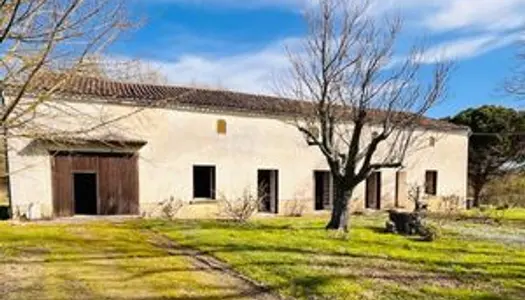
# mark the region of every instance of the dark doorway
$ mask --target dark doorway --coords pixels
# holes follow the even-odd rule
[[[97,204],[97,177],[96,173],[73,173],[74,191],[74,196],[75,214],[80,215],[98,215]]]
[[[215,166],[193,166],[193,197],[195,198],[216,199],[215,190]]]
[[[381,172],[375,172],[370,175],[366,181],[366,191],[365,202],[366,208],[371,209],[377,209],[377,210],[381,209]]]
[[[259,211],[262,212],[274,213],[277,214],[278,212],[279,201],[278,198],[278,170],[258,170],[258,197],[260,201]]]
[[[326,171],[315,171],[314,174],[315,204],[315,210],[326,210],[331,208],[332,204],[332,196],[333,192],[332,185],[332,181],[330,172]]]

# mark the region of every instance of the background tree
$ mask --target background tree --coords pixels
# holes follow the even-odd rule
[[[355,187],[366,179],[372,172],[380,169],[401,167],[406,151],[415,139],[414,133],[422,121],[426,112],[443,97],[451,65],[439,63],[425,73],[419,62],[424,49],[416,47],[404,58],[395,55],[395,48],[401,28],[400,19],[378,21],[370,16],[367,4],[362,5],[350,0],[323,0],[306,13],[308,35],[300,49],[289,50],[291,64],[289,85],[281,87],[283,95],[310,102],[294,123],[310,142],[320,150],[326,159],[332,173],[335,193],[331,219],[325,228],[347,231],[349,215],[348,209]],[[377,155],[381,147],[381,155]]]
[[[474,198],[474,206],[479,208],[481,196],[485,187],[492,179],[505,175],[514,170],[514,167],[519,165],[525,162],[525,112],[499,106],[490,106],[489,105],[476,108],[471,108],[461,112],[449,120],[457,124],[469,126],[472,130],[472,134],[469,145],[469,166],[468,170],[469,180],[469,184],[472,189]]]
[[[490,181],[483,190],[482,199],[482,203],[496,206],[497,208],[508,207],[525,207],[525,181],[524,166],[522,165],[515,169],[508,172],[510,173],[498,177]]]

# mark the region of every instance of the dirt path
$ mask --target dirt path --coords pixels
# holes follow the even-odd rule
[[[180,246],[160,233],[148,229],[147,234],[151,236],[152,242],[156,247],[162,248],[172,255],[183,255],[190,259],[193,266],[199,269],[219,278],[224,282],[236,287],[239,291],[239,298],[235,297],[229,299],[244,299],[267,300],[279,300],[284,298],[273,292],[267,287],[233,270],[226,264],[213,257],[192,249]],[[223,298],[228,300],[228,297]]]
[[[37,264],[29,267],[29,260],[24,261],[23,257],[21,262],[13,263],[0,263],[0,276],[1,280],[0,285],[0,299],[4,299],[8,300],[13,299],[29,299],[34,293],[34,291],[43,291],[44,288],[42,283],[43,273],[42,267]]]
[[[101,222],[75,219],[72,223],[67,221],[17,224],[9,223],[0,223],[0,299],[41,299],[122,300],[126,299],[137,300],[201,300],[242,299],[276,300],[281,298],[264,287],[233,271],[226,265],[208,256],[181,247],[159,233],[139,228],[121,220]]]

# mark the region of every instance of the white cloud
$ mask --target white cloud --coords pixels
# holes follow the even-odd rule
[[[431,48],[422,53],[418,59],[419,62],[426,64],[442,61],[453,61],[466,59],[482,55],[489,52],[509,45],[519,40],[523,36],[517,33],[501,37],[495,34],[489,34],[459,39],[442,43]]]
[[[402,15],[406,15],[409,20],[415,19],[415,23],[435,31],[442,31],[462,29],[467,30],[502,30],[515,29],[524,24],[525,0],[371,0],[371,10],[378,14],[389,12],[396,12]],[[193,0],[147,0],[153,3],[182,3],[205,6],[223,6],[245,8],[278,7],[299,10],[320,0]]]
[[[450,30],[461,29],[484,30],[496,31],[514,29],[518,28],[524,24],[525,6],[525,0],[433,0],[436,4],[439,3],[437,13],[428,13],[424,20],[425,25],[434,30]]]
[[[223,88],[253,93],[271,94],[275,92],[273,84],[275,79],[285,72],[289,66],[289,62],[284,47],[287,45],[292,47],[300,42],[298,39],[285,39],[258,51],[247,52],[237,55],[214,57],[208,57],[194,54],[184,55],[172,62],[162,61],[149,61],[147,63],[167,76],[169,82],[173,84],[202,86],[201,87]]]
[[[195,54],[189,54],[181,56],[175,61],[148,61],[147,63],[165,75],[171,84],[186,85],[215,88],[222,88],[250,93],[275,94],[275,80],[284,77],[290,65],[283,45],[295,47],[300,43],[301,39],[285,39],[260,50],[231,55],[217,56],[213,57]],[[443,43],[430,48],[419,57],[419,63],[430,64],[440,61],[461,60],[475,57],[508,45],[518,40],[522,35],[514,34],[501,38],[497,35],[483,35],[455,40]]]
[[[525,25],[523,15],[525,15],[525,0],[373,0],[374,5],[374,9],[380,10],[381,13],[388,12],[396,12],[406,17],[407,21],[417,27],[422,26],[432,31],[439,32],[455,30],[484,32],[489,31],[500,31],[513,30]]]
[[[149,65],[163,73],[171,84],[216,88],[222,88],[250,93],[269,94],[275,94],[275,81],[284,78],[289,66],[289,61],[284,48],[286,44],[293,49],[300,44],[301,39],[291,38],[274,43],[269,46],[259,50],[233,55],[211,56],[195,54],[189,54],[183,55],[174,61],[153,60],[145,62]],[[517,33],[501,37],[496,34],[486,34],[473,37],[466,37],[433,46],[420,55],[418,61],[423,64],[430,64],[442,61],[455,61],[467,59],[479,56],[502,47],[508,46],[520,39],[522,35]]]
[[[521,26],[525,9],[525,0],[373,0],[371,9],[374,13],[397,12],[407,16],[408,29],[422,31],[426,28],[430,30],[430,35],[447,32],[448,40],[434,45],[420,56],[419,61],[424,64],[428,64],[446,60],[462,60],[479,56],[514,43],[522,36],[515,31]],[[173,84],[219,87],[254,93],[274,93],[273,85],[275,78],[282,75],[289,65],[283,46],[285,44],[296,44],[300,39],[285,39],[258,50],[228,55],[204,55],[194,52],[182,54],[174,61],[151,61],[150,63],[162,71]],[[200,5],[223,5],[251,8],[275,6],[297,9],[317,0],[150,0],[158,2],[182,2]]]

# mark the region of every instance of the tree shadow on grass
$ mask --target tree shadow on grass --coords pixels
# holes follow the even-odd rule
[[[392,235],[392,233],[387,232],[385,228],[380,226],[373,226],[370,225],[362,227],[373,232],[374,233],[379,234]]]
[[[252,288],[246,284],[234,285],[235,280],[228,283],[214,284],[215,280],[220,283],[222,278],[219,270],[192,264],[186,259],[187,254],[177,251],[168,251],[152,243],[147,236],[137,238],[145,233],[136,231],[136,235],[116,235],[99,238],[91,233],[79,236],[44,236],[37,240],[29,239],[27,243],[15,243],[17,239],[12,239],[13,243],[10,247],[19,250],[11,256],[3,258],[1,263],[5,265],[23,265],[34,264],[29,269],[39,268],[46,270],[40,281],[45,282],[45,290],[33,284],[22,284],[10,289],[14,298],[27,299],[52,299],[56,296],[65,299],[169,299],[206,300],[225,299],[276,299],[267,297],[264,290]],[[214,279],[210,281],[204,280],[189,281],[192,285],[182,286],[178,281],[170,281],[159,287],[156,282],[154,292],[150,295],[152,286],[149,285],[154,275],[160,274],[182,279],[187,274],[193,276],[200,274],[195,272],[212,272],[205,276]],[[185,257],[180,262],[176,260],[174,265],[170,266],[167,257],[180,256]],[[126,294],[129,288],[138,293],[125,297],[120,295]],[[116,287],[121,287],[123,291],[116,291]],[[57,291],[54,297],[49,291]],[[112,287],[113,291],[101,287]],[[178,276],[172,273],[183,273]],[[141,296],[142,288],[145,293]],[[94,291],[91,287],[98,287]],[[107,281],[112,283],[106,286]],[[48,267],[52,272],[48,273]]]
[[[266,253],[270,261],[247,260],[247,264],[234,264],[234,267],[265,268],[275,273],[282,272],[281,278],[289,278],[289,283],[269,287],[274,290],[286,290],[298,297],[323,297],[324,287],[338,280],[345,280],[351,282],[368,279],[381,282],[391,282],[406,281],[405,286],[409,286],[414,277],[399,275],[375,274],[358,277],[354,275],[342,274],[336,270],[353,267],[374,269],[374,265],[393,261],[407,264],[411,270],[417,270],[422,264],[435,269],[436,276],[444,276],[463,281],[491,284],[493,280],[524,280],[525,272],[521,276],[516,267],[521,267],[521,262],[505,262],[498,258],[496,252],[487,252],[486,255],[493,257],[493,261],[483,262],[458,262],[453,260],[454,254],[461,249],[461,254],[480,254],[479,250],[453,248],[444,250],[437,247],[436,251],[450,251],[451,260],[428,261],[424,258],[399,257],[370,253],[357,253],[344,246],[347,241],[342,241],[339,248],[329,249],[318,249],[299,244],[295,247],[276,244],[253,245],[248,242],[233,241],[220,245],[209,243],[200,243],[197,248],[209,250],[205,254],[226,254],[245,255]],[[57,240],[57,250],[51,250],[53,255],[47,262],[78,262],[78,264],[92,263],[100,260],[139,259],[161,259],[168,256],[182,255],[175,252],[164,252],[155,250],[150,253],[144,253],[149,249],[136,246],[136,240],[118,237],[113,240],[92,238],[81,241],[64,237]],[[257,291],[233,291],[225,290],[215,295],[198,295],[165,297],[161,299],[206,300],[247,298],[256,299],[263,294]],[[207,269],[193,266],[179,267],[159,266],[145,270],[132,272],[123,280],[138,280],[160,273],[202,271]],[[475,294],[471,299],[525,299],[523,289],[511,288],[502,291],[503,297],[490,293],[482,295]],[[363,244],[369,243],[371,247],[394,247],[388,240],[378,241],[358,241]],[[503,271],[493,274],[483,273],[490,266],[501,266]],[[466,269],[479,269],[479,271],[457,274],[453,267],[460,267]],[[77,254],[73,251],[67,251],[68,247],[84,247],[85,252]],[[294,267],[304,270],[312,269],[312,274],[294,273]],[[143,298],[137,297],[132,299],[159,299],[159,297],[145,296]],[[222,288],[210,284],[208,289],[217,291]],[[447,295],[436,293],[435,298],[447,299]],[[345,265],[347,259],[353,259],[356,265]],[[402,299],[414,299],[409,292],[402,292],[407,297]],[[220,224],[218,228],[230,228],[230,224]],[[104,299],[126,299],[102,295]],[[314,274],[319,270],[324,270],[330,274]],[[513,272],[504,272],[508,267],[514,267]],[[323,260],[317,261],[311,258],[321,256]],[[280,228],[276,230],[287,230],[293,234],[292,229]],[[119,245],[115,250],[107,245]],[[110,253],[95,253],[107,249]],[[50,254],[46,252],[37,253],[33,255]],[[298,260],[290,260],[289,257],[298,257]],[[91,299],[98,299],[96,293]],[[378,227],[365,227],[371,230]],[[50,242],[42,240],[43,245]],[[435,275],[428,275],[430,280]],[[249,230],[265,230],[253,228]],[[419,251],[417,246],[413,251]]]
[[[131,299],[136,300],[200,300],[255,299],[267,300],[274,299],[265,297],[265,292],[261,291],[242,290],[236,291],[232,291],[231,289],[213,285],[205,285],[201,286],[202,291],[193,291],[193,295],[181,295],[171,296],[159,294],[157,295],[142,296],[138,295],[132,296],[123,296],[111,295],[103,291],[95,291],[84,284],[72,278],[60,278],[65,284],[56,285],[52,284],[48,284],[45,289],[33,286],[20,287],[9,291],[10,295],[15,295],[14,299],[47,299],[51,300],[56,298],[47,293],[46,290],[61,290],[61,297],[56,296],[61,299],[72,299],[95,300],[103,299],[108,300],[127,300]],[[17,298],[16,295],[21,295],[21,297]]]
[[[319,270],[342,269],[349,267],[339,260],[353,259],[359,262],[355,267],[367,268],[367,263],[370,268],[382,261],[386,264],[393,262],[404,264],[411,270],[418,270],[422,267],[434,275],[427,275],[429,281],[435,278],[446,278],[450,281],[458,281],[462,289],[473,287],[480,289],[479,283],[487,286],[472,294],[471,299],[525,299],[525,292],[517,288],[505,288],[501,285],[503,281],[523,281],[525,277],[525,269],[521,270],[525,264],[519,261],[502,261],[500,248],[495,250],[483,248],[472,249],[461,244],[448,244],[444,242],[433,245],[429,248],[419,243],[404,243],[400,238],[394,243],[388,240],[388,234],[379,226],[368,225],[359,227],[377,234],[384,234],[385,240],[368,239],[359,239],[360,247],[368,243],[372,249],[384,248],[394,251],[396,247],[412,250],[420,255],[413,256],[374,254],[376,252],[356,253],[351,246],[352,241],[341,241],[339,248],[315,248],[306,238],[307,244],[298,243],[297,247],[273,243],[261,244],[261,239],[251,244],[251,240],[224,240],[220,243],[204,242],[196,236],[186,236],[185,239],[195,239],[194,241],[185,240],[185,243],[195,245],[197,249],[206,249],[206,254],[221,257],[249,255],[256,253],[255,259],[247,259],[245,263],[234,263],[234,268],[245,269],[257,269],[261,272],[277,273],[282,269],[284,273],[279,276],[290,280],[289,286],[273,288],[291,290],[295,296],[307,298],[314,296],[322,297],[323,286],[340,279],[351,281],[360,280],[348,275],[342,275],[336,270],[330,274],[323,275],[309,274],[304,276],[292,275],[296,266],[302,272],[311,268],[313,274]],[[292,228],[280,224],[268,226],[240,226],[241,230],[261,231],[276,230],[289,231],[291,235],[295,234],[295,224]],[[406,280],[404,286],[408,289],[412,288],[411,284],[415,277],[396,275],[376,275],[371,280],[393,282]],[[204,225],[206,229],[234,229],[231,224],[225,223],[208,222]],[[434,251],[439,257],[447,254],[450,259],[431,259],[421,256],[420,250],[429,251],[430,256]],[[485,256],[482,261],[457,261],[462,257],[468,254]],[[452,290],[445,288],[443,293],[436,292],[433,299],[449,299],[454,297],[446,294]],[[428,294],[417,293],[418,297],[412,297],[409,292],[403,292],[401,299],[417,299],[431,293],[424,291]],[[320,256],[324,257],[321,262],[312,259]],[[274,258],[269,261],[265,259],[258,261],[260,257]],[[318,231],[323,229],[317,227],[310,227]],[[334,257],[334,261],[330,261],[330,257]]]
[[[268,257],[283,257],[283,260],[263,261],[258,262],[251,260],[245,264],[233,264],[238,268],[258,266],[267,267],[273,265],[277,268],[282,267],[297,266],[307,268],[337,268],[344,267],[344,260],[341,264],[341,259],[357,259],[363,264],[382,264],[388,264],[394,262],[410,265],[412,270],[417,270],[423,267],[453,278],[461,278],[467,281],[473,281],[480,280],[484,281],[499,280],[525,280],[525,263],[513,261],[502,261],[496,252],[470,251],[466,249],[461,249],[461,254],[466,255],[470,253],[492,256],[494,260],[475,262],[453,260],[454,253],[460,249],[452,249],[451,260],[430,260],[424,257],[402,257],[398,256],[394,257],[377,254],[325,251],[318,249],[310,249],[273,245],[256,245],[233,243],[229,243],[225,245],[219,245],[203,243],[199,246],[207,249],[206,254],[214,256],[218,254],[221,256],[233,253],[240,255],[249,255],[256,252],[258,257],[263,253],[268,253]],[[311,260],[315,257],[322,256],[324,261],[321,263]],[[290,261],[290,257],[304,257],[294,261]],[[466,270],[458,273],[457,267]],[[326,261],[333,257],[334,261]]]
[[[275,224],[271,224],[257,221],[244,223],[227,220],[176,220],[172,221],[160,220],[151,220],[149,221],[142,221],[128,222],[125,226],[134,229],[140,229],[160,231],[175,230],[192,230],[196,229],[203,230],[234,230],[242,232],[273,231],[292,231],[297,230],[306,231],[304,230],[320,231],[324,231],[324,226],[314,226],[299,222],[299,223],[290,222]]]

